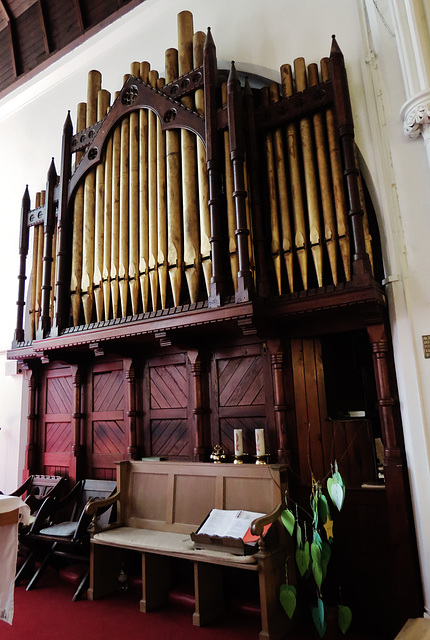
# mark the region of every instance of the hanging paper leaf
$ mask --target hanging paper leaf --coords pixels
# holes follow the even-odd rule
[[[322,541],[319,533],[317,532],[319,531],[314,530],[313,533],[313,543],[317,544],[321,551],[322,545]]]
[[[302,547],[302,530],[300,525],[297,521],[296,532],[296,539],[297,547],[300,548]]]
[[[288,509],[285,509],[281,514],[281,520],[283,524],[292,537],[292,535],[293,535],[295,523],[295,517],[293,513]]]
[[[291,619],[294,613],[296,606],[296,588],[292,585],[283,584],[280,588],[280,596],[279,596],[281,604],[290,619]]]
[[[330,518],[330,512],[328,502],[325,496],[321,494],[318,503],[318,513],[320,520],[324,523],[326,522],[327,518]]]
[[[323,543],[322,544],[321,557],[322,579],[324,580],[326,576],[327,572],[327,568],[331,555],[331,549],[329,544],[325,542]]]
[[[352,619],[352,613],[349,607],[342,605],[338,605],[338,625],[344,635],[349,627],[351,623]]]
[[[333,541],[333,520],[331,520],[328,515],[327,518],[323,526],[326,532],[327,539],[331,544]]]
[[[301,576],[303,577],[308,569],[310,564],[309,543],[306,541],[304,549],[298,548],[295,555],[297,565]]]
[[[333,502],[340,512],[344,501],[345,493],[344,486],[338,482],[338,480],[333,477],[327,480],[327,489],[330,497]]]
[[[314,541],[311,546],[312,568],[312,572],[316,583],[319,588],[321,588],[322,580],[323,576],[323,572],[321,564],[321,550],[319,546]]]
[[[326,631],[327,626],[326,625],[325,619],[324,606],[322,600],[318,598],[317,606],[312,609],[312,615],[313,621],[318,632],[321,638],[323,637]]]

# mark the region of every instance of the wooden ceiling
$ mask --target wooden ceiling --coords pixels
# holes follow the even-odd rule
[[[0,98],[31,77],[36,73],[99,30],[145,0],[0,0]]]

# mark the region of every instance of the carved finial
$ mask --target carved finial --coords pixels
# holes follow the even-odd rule
[[[246,75],[245,79],[244,90],[244,95],[248,96],[252,96],[252,90],[250,84],[249,79]]]
[[[30,199],[28,185],[27,183],[23,196],[22,201],[23,206],[26,205],[30,206]]]
[[[228,79],[228,83],[235,82],[239,82],[239,78],[237,72],[234,61],[232,61],[229,75]]]
[[[343,57],[342,51],[341,50],[337,42],[336,37],[333,33],[332,38],[332,43],[331,47],[330,56],[331,57],[334,55],[340,55]]]
[[[50,166],[48,172],[48,181],[52,180],[56,180],[57,176],[57,174],[55,166],[54,157],[52,157]]]
[[[204,47],[205,48],[212,46],[215,46],[210,27],[208,27]]]

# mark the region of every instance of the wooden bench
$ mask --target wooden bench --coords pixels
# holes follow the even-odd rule
[[[225,612],[225,595],[223,585],[223,572],[229,567],[247,572],[256,572],[258,576],[262,628],[259,640],[277,640],[285,636],[289,621],[280,604],[279,597],[280,585],[285,582],[285,561],[289,539],[278,519],[284,504],[287,470],[285,466],[273,465],[193,463],[141,461],[122,461],[118,463],[118,492],[110,498],[87,506],[87,513],[94,515],[99,507],[117,502],[118,521],[112,528],[93,534],[91,539],[89,600],[97,599],[117,590],[119,573],[126,549],[140,552],[142,559],[142,597],[139,608],[143,612],[152,611],[166,601],[169,588],[169,564],[171,558],[183,558],[193,563],[195,607],[192,623],[197,626],[207,625]],[[242,509],[271,515],[253,522],[252,532],[260,536],[259,550],[252,556],[240,556],[217,550],[196,550],[189,534],[197,530],[212,508],[225,509]],[[261,538],[262,527],[269,522],[273,523],[266,538]],[[249,580],[249,573],[242,578]]]

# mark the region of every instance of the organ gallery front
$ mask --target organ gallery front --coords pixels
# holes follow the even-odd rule
[[[89,71],[87,100],[65,118],[61,159],[51,162],[45,187],[31,199],[27,189],[22,200],[16,331],[8,357],[19,361],[28,385],[26,474],[39,473],[82,478],[115,479],[115,460],[149,458],[210,462],[216,447],[227,465],[234,461],[234,431],[241,428],[245,463],[255,463],[255,431],[262,428],[266,461],[288,464],[290,493],[299,501],[307,498],[312,478],[326,479],[335,459],[347,483],[350,502],[346,502],[342,525],[346,546],[356,549],[345,570],[345,590],[352,593],[364,624],[374,620],[377,606],[385,633],[388,618],[421,615],[414,538],[382,271],[375,215],[360,175],[345,65],[341,49],[333,36],[328,57],[309,63],[299,56],[292,64],[281,62],[278,83],[241,73],[240,68],[218,69],[214,35],[194,30],[192,15],[187,10],[178,15],[178,46],[166,50],[164,72],[157,71],[147,62],[133,62],[115,96],[103,88],[99,71]],[[389,544],[391,561],[385,561],[378,549]],[[372,545],[362,534],[372,522]],[[380,579],[362,569],[376,567]],[[383,447],[379,461],[375,441]]]

